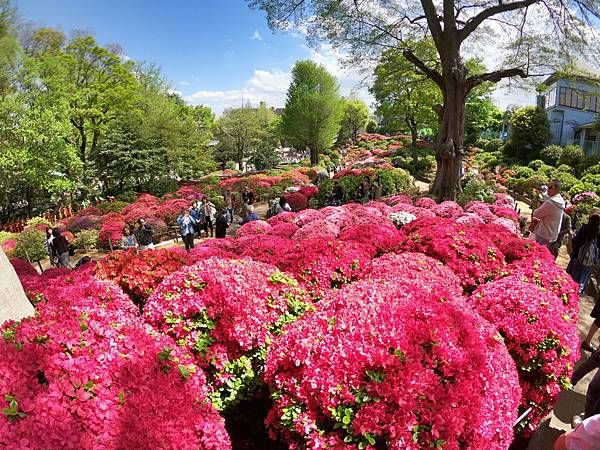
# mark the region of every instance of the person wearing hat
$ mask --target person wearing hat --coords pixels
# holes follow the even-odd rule
[[[538,208],[533,211],[533,216],[532,223],[535,224],[532,229],[533,239],[541,245],[547,246],[558,239],[562,221],[563,213],[565,209],[566,205],[565,201],[560,193],[560,180],[554,179],[548,184],[547,195],[544,201]]]

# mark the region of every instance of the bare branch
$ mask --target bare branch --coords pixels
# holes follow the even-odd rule
[[[491,82],[496,83],[505,78],[509,78],[517,76],[524,78],[528,77],[529,75],[526,71],[521,68],[509,68],[511,69],[500,70],[477,75],[467,78],[467,93],[473,88],[485,82]]]
[[[441,27],[435,6],[432,0],[421,0],[421,4],[425,13],[427,20],[428,26],[437,47],[441,49],[443,37],[443,31]]]
[[[522,0],[510,3],[504,3],[501,1],[495,6],[485,9],[472,18],[467,21],[467,23],[460,32],[460,42],[464,41],[467,37],[475,31],[479,25],[487,19],[495,15],[514,10],[525,8],[537,2],[539,0]]]

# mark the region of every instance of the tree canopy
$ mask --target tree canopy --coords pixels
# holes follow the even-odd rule
[[[311,164],[318,164],[320,151],[327,146],[331,146],[340,129],[342,106],[338,83],[325,67],[309,60],[302,60],[295,63],[292,72],[292,80],[288,89],[285,112],[282,121],[282,130],[284,137],[300,150],[310,148]]]
[[[270,27],[287,29],[294,27],[305,30],[310,44],[326,40],[338,48],[344,49],[354,63],[368,62],[378,58],[384,49],[400,48],[405,58],[415,66],[415,70],[427,76],[440,88],[443,96],[443,106],[440,112],[441,119],[436,141],[437,174],[430,191],[440,199],[455,198],[461,188],[462,164],[464,153],[464,119],[466,98],[470,91],[481,84],[516,77],[524,78],[572,67],[577,57],[594,62],[600,42],[597,26],[600,15],[600,4],[595,0],[561,0],[467,1],[461,0],[437,2],[430,0],[367,0],[359,2],[352,0],[247,0],[250,6],[264,10]],[[484,73],[473,73],[466,67],[464,54],[481,57],[490,50],[491,42],[496,46],[498,66]],[[440,63],[439,69],[418,56],[413,44],[429,38],[434,42]]]

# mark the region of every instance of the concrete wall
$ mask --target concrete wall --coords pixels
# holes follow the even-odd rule
[[[25,317],[34,315],[34,309],[26,296],[19,280],[11,264],[1,248],[0,249],[0,324],[8,320],[17,320]]]

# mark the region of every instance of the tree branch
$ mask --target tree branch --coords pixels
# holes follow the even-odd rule
[[[421,0],[421,4],[425,13],[429,29],[435,42],[437,47],[441,48],[443,37],[443,31],[438,18],[437,11],[434,4],[432,0]]]
[[[511,69],[500,70],[482,74],[481,75],[477,75],[467,78],[467,93],[473,88],[485,82],[491,82],[496,83],[505,78],[509,78],[517,76],[524,78],[530,76],[523,69],[519,68],[509,68]]]
[[[486,9],[482,11],[472,18],[468,20],[466,25],[460,31],[460,42],[464,41],[469,35],[473,33],[482,22],[495,15],[514,10],[525,8],[535,3],[540,0],[522,0],[509,3],[503,3],[499,0],[499,4]]]
[[[442,75],[438,72],[434,70],[429,67],[422,61],[409,49],[403,49],[403,55],[406,59],[412,63],[431,79],[444,91],[444,81]]]

